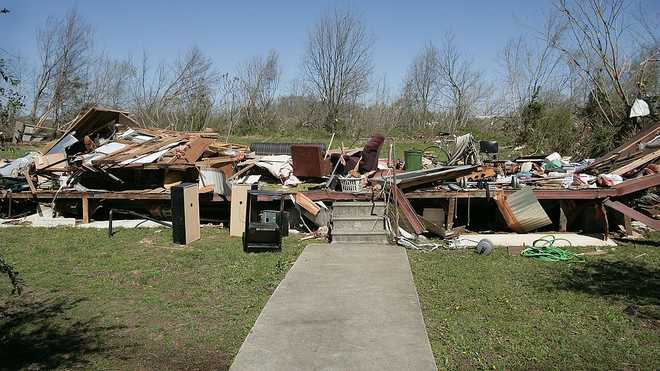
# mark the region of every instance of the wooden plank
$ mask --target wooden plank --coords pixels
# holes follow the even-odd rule
[[[562,232],[566,232],[567,230],[568,219],[566,214],[567,205],[565,201],[560,199],[559,204],[559,209],[560,213],[559,218],[559,231]]]
[[[317,205],[309,198],[302,193],[299,192],[294,195],[295,202],[304,209],[310,213],[314,217],[320,212],[321,208]]]
[[[601,203],[599,206],[599,210],[602,217],[603,225],[603,240],[607,240],[609,237],[609,223],[607,213],[605,209],[605,206]]]
[[[82,206],[82,223],[87,225],[90,221],[89,212],[89,198],[87,193],[83,193],[81,200]]]
[[[612,174],[621,175],[625,174],[648,163],[657,159],[660,155],[660,149],[657,150],[646,155],[637,160],[634,161],[613,171],[612,170]]]
[[[628,236],[632,236],[633,234],[632,223],[631,225],[632,218],[626,215],[624,215],[624,225],[627,237]]]
[[[23,174],[27,182],[30,189],[31,194],[34,195],[37,193],[37,190],[34,184],[31,176],[29,172],[29,170],[25,170]]]
[[[660,221],[652,218],[633,209],[618,201],[613,201],[608,199],[603,202],[603,205],[610,208],[615,210],[630,218],[638,221],[656,230],[660,230]]]
[[[425,232],[425,228],[422,222],[414,210],[412,206],[403,193],[396,185],[393,185],[392,188],[395,201],[397,206],[401,212],[401,214],[405,219],[415,234],[421,234]]]
[[[257,165],[253,163],[248,165],[244,168],[237,172],[233,175],[228,178],[227,180],[232,180],[239,177],[250,170],[251,169],[255,166]]]
[[[446,218],[446,229],[448,230],[452,230],[453,228],[455,211],[457,199],[455,198],[450,198],[448,202],[448,205]]]
[[[187,162],[192,163],[196,162],[207,149],[210,144],[215,140],[206,138],[199,138],[195,139],[189,143],[189,148],[185,152],[184,158]]]
[[[582,172],[592,169],[595,169],[613,162],[621,156],[629,153],[637,147],[638,143],[651,139],[660,133],[660,123],[657,123],[641,131],[627,142],[609,152],[602,156],[585,168]]]
[[[35,161],[35,167],[37,171],[46,169],[53,170],[64,170],[67,165],[66,161],[67,159],[65,153],[56,153],[48,155],[37,155]]]
[[[615,191],[615,196],[621,196],[636,192],[642,190],[658,186],[660,185],[660,174],[656,174],[652,175],[649,175],[627,180],[610,188]]]

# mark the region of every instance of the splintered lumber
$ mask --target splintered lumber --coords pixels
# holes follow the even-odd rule
[[[586,171],[594,169],[599,169],[602,167],[606,167],[614,163],[621,157],[629,154],[638,147],[638,144],[652,139],[660,133],[660,123],[656,123],[648,128],[641,131],[627,142],[616,148],[598,159],[584,169],[583,171]]]
[[[47,169],[54,170],[64,170],[66,167],[66,154],[62,152],[58,153],[54,153],[49,155],[37,155],[35,159],[35,167],[37,171],[42,171]]]
[[[201,137],[194,140],[189,143],[189,148],[185,152],[184,158],[187,162],[192,163],[196,162],[201,156],[208,148],[213,141],[213,139],[205,138]]]
[[[612,171],[612,174],[621,175],[625,174],[644,165],[657,159],[660,155],[660,149],[652,152],[630,163]]]
[[[614,201],[607,199],[603,202],[604,206],[605,206],[617,211],[630,218],[638,221],[656,230],[660,230],[660,221],[650,217],[635,210],[618,201]]]
[[[256,163],[253,163],[246,166],[246,167],[237,172],[228,179],[229,180],[235,179],[240,176],[247,172],[255,166],[256,166]]]
[[[30,189],[30,191],[34,196],[37,192],[37,190],[34,184],[31,176],[28,169],[23,174],[27,182]]]
[[[315,216],[320,212],[321,208],[317,205],[309,198],[302,193],[298,192],[300,193],[296,193],[294,197],[296,204],[300,206],[312,215]]]

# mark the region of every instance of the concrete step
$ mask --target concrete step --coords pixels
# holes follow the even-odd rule
[[[332,243],[349,243],[354,244],[358,243],[363,244],[389,244],[388,237],[388,233],[384,231],[364,232],[339,232],[333,231],[332,236]]]
[[[332,220],[332,227],[334,232],[369,231],[385,231],[384,218],[381,216],[359,216],[357,217],[334,217]]]
[[[347,217],[370,216],[384,216],[385,204],[382,202],[377,202],[373,204],[370,202],[335,202],[333,205],[333,217]]]

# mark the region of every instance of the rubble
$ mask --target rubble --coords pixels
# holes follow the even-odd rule
[[[43,150],[12,161],[0,161],[0,199],[9,210],[20,201],[60,203],[59,208],[88,222],[118,202],[125,209],[134,209],[160,219],[170,218],[167,208],[171,188],[182,183],[196,183],[198,187],[202,220],[225,224],[230,217],[216,215],[219,211],[234,213],[237,206],[228,204],[238,184],[247,189],[271,190],[286,196],[288,210],[297,209],[291,220],[291,226],[301,226],[302,231],[324,229],[331,221],[331,203],[338,201],[361,200],[384,200],[389,203],[387,214],[393,239],[428,247],[427,241],[419,242],[415,236],[432,235],[448,239],[470,231],[488,232],[493,228],[502,231],[528,232],[540,230],[599,229],[606,237],[609,231],[608,213],[639,221],[652,228],[660,228],[657,221],[659,197],[653,191],[660,183],[660,123],[644,130],[623,145],[599,158],[576,161],[557,153],[521,157],[511,160],[499,159],[497,141],[478,141],[470,134],[457,137],[455,149],[443,161],[422,156],[422,170],[404,171],[403,164],[394,159],[392,143],[384,159],[380,154],[385,137],[373,134],[362,148],[347,149],[331,140],[327,148],[322,144],[290,144],[256,143],[249,146],[220,141],[214,131],[183,132],[143,127],[124,111],[93,107],[73,121],[57,140],[46,145]],[[231,233],[237,236],[243,232],[244,226]],[[236,226],[241,217],[231,217]]]

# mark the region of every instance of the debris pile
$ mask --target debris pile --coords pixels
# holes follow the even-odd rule
[[[42,150],[12,161],[0,160],[0,207],[10,208],[18,199],[54,203],[55,199],[73,200],[83,205],[77,209],[85,221],[111,200],[123,200],[122,209],[148,212],[154,218],[169,219],[161,204],[169,202],[172,186],[197,184],[202,220],[233,225],[231,235],[240,236],[252,222],[270,223],[275,217],[283,234],[291,226],[299,226],[313,237],[332,235],[332,203],[337,201],[382,200],[386,202],[387,224],[394,240],[423,249],[436,248],[435,243],[417,237],[426,234],[448,239],[469,231],[512,231],[520,233],[542,230],[598,232],[605,236],[619,224],[630,232],[632,219],[654,229],[660,228],[656,216],[660,213],[655,189],[660,183],[660,123],[644,130],[623,145],[597,159],[574,160],[556,153],[521,157],[511,160],[499,159],[497,141],[477,141],[470,133],[457,137],[442,136],[435,144],[445,156],[430,156],[426,150],[407,149],[404,162],[395,158],[395,143],[392,139],[384,151],[385,137],[376,133],[366,140],[363,147],[348,149],[331,139],[328,145],[317,143],[254,143],[250,146],[223,142],[214,131],[183,132],[143,127],[126,112],[95,107],[73,120],[60,137]],[[264,190],[285,196],[284,206],[277,210],[264,209],[270,196]],[[254,210],[246,210],[247,194],[255,196]],[[144,205],[143,201],[160,200],[161,206]],[[94,199],[96,207],[90,208],[88,198]],[[223,210],[231,215],[217,216]],[[255,220],[246,220],[247,213]]]

